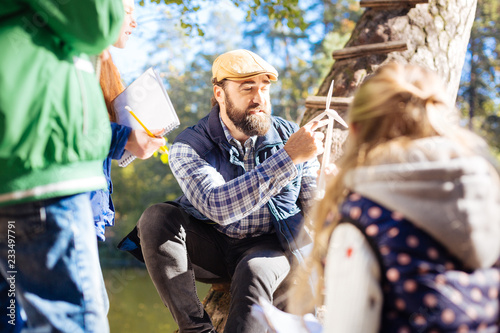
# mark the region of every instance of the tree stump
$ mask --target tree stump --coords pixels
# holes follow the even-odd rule
[[[202,303],[207,313],[211,319],[212,323],[214,327],[217,332],[223,332],[227,320],[227,316],[229,311],[231,296],[229,291],[230,283],[214,283],[209,290]],[[179,331],[178,329],[173,332],[178,333]]]
[[[228,316],[231,298],[230,289],[230,282],[225,283],[213,283],[202,303],[206,311],[210,318],[215,329],[218,333],[222,333],[224,330]],[[286,278],[285,280],[277,289],[274,293],[273,305],[281,310],[285,310],[286,300],[286,293],[289,287],[289,283]],[[178,333],[177,329],[174,333]]]
[[[217,332],[223,332],[227,320],[227,316],[229,311],[231,296],[229,289],[230,284],[229,283],[225,284],[213,284],[208,293],[202,302],[203,306],[204,306],[207,313],[210,317],[212,321],[213,325]]]

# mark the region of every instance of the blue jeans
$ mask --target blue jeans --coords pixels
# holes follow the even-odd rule
[[[251,307],[262,297],[272,303],[274,293],[290,272],[290,259],[284,252],[276,235],[272,234],[243,239],[233,239],[219,232],[211,226],[190,216],[181,209],[167,203],[150,206],[143,214],[138,223],[138,232],[145,263],[149,273],[164,304],[168,307],[179,327],[179,332],[207,333],[213,331],[213,326],[196,293],[195,279],[205,282],[231,281],[231,303],[224,332],[232,333],[261,333],[266,329],[251,316]]]
[[[14,332],[14,324],[19,325],[22,321],[16,314],[21,307],[26,315],[25,332],[109,332],[109,326],[106,317],[100,267],[97,249],[97,244],[88,194],[80,194],[71,196],[14,205],[0,208],[0,266],[1,278],[8,283],[8,292],[3,291],[0,295],[0,304],[7,304],[11,307],[2,307],[2,318],[0,325],[7,319],[7,327],[0,327],[1,332]]]

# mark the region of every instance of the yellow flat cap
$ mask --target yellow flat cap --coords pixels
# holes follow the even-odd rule
[[[255,53],[244,49],[239,49],[237,50],[229,51],[217,57],[214,62],[212,68],[212,80],[221,81],[224,79],[236,81],[246,79],[264,74],[269,76],[270,80],[277,81],[278,73],[275,68]]]

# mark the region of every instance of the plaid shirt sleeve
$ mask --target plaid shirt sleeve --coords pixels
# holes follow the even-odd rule
[[[316,194],[318,173],[320,168],[320,162],[315,158],[311,160],[304,163],[304,167],[303,172],[301,183],[301,190],[299,194],[299,199],[305,212],[307,213],[309,209],[314,203],[314,199]]]
[[[170,166],[185,195],[195,208],[207,217],[220,225],[228,225],[240,220],[258,210],[269,201],[272,196],[276,195],[292,180],[298,175],[297,169],[284,149],[282,149],[259,165],[233,180],[226,182],[218,171],[204,160],[188,145],[181,143],[175,143],[170,149]]]

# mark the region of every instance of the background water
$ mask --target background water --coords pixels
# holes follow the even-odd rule
[[[163,304],[145,268],[124,268],[108,269],[103,269],[104,277],[110,303],[110,310],[108,316],[111,332],[141,333],[172,332],[178,328],[169,311]],[[208,284],[197,283],[198,290],[198,294],[201,300],[205,297],[210,287]]]

